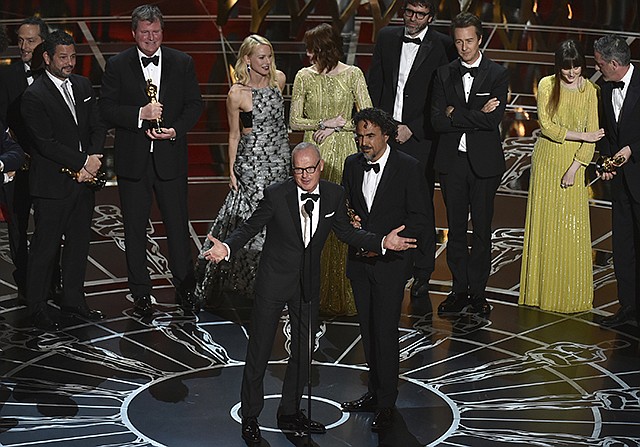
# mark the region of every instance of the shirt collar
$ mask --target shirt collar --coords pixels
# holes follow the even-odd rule
[[[64,80],[62,80],[53,75],[47,70],[45,70],[45,72],[49,78],[54,84],[58,89],[62,89],[62,85],[65,80],[69,80],[69,84],[73,85],[70,79],[68,77]]]
[[[480,52],[479,55],[478,59],[472,64],[468,64],[461,60],[460,61],[461,65],[464,67],[470,68],[479,67],[483,57],[482,52]]]
[[[143,57],[147,58],[147,57],[151,58],[152,57],[158,56],[159,58],[159,64],[160,62],[162,57],[161,54],[161,48],[163,47],[159,47],[157,51],[153,54],[150,56],[148,56],[141,51],[140,48],[136,47],[138,54],[138,59],[141,64],[142,64],[141,59]]]
[[[630,64],[628,69],[626,73],[622,78],[621,81],[625,82],[624,83],[624,88],[626,89],[630,84],[634,69],[634,65]]]
[[[405,30],[404,36],[406,37],[413,38],[418,38],[422,41],[420,42],[424,41],[424,38],[428,30],[428,26],[427,26],[417,35],[413,37],[408,35]]]

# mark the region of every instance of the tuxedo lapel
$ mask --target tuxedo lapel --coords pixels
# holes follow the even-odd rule
[[[74,124],[77,125],[75,120],[70,109],[58,88],[54,84],[52,80],[47,76],[49,75],[44,75],[43,81],[46,87],[53,99],[63,111]],[[77,115],[77,108],[76,113]]]
[[[375,194],[371,209],[371,214],[380,207],[383,201],[381,198],[385,193],[385,192],[391,185],[393,179],[397,170],[397,155],[395,151],[390,149],[389,157],[388,158]]]
[[[402,49],[402,37],[404,33],[404,27],[399,27],[393,37],[389,44],[388,49],[391,53],[396,55],[396,63],[392,67],[392,77],[390,86],[396,86],[398,82],[400,63],[401,65]],[[395,97],[395,91],[394,94]]]
[[[483,57],[479,66],[475,77],[473,81],[469,96],[470,98],[474,96],[476,92],[478,92],[483,84],[489,73],[489,62],[487,58]]]
[[[79,85],[76,79],[75,80],[72,75],[71,81],[75,104],[74,106],[76,114],[77,120],[77,125],[79,129],[85,128],[82,126],[86,126],[86,121],[88,117],[88,113],[86,109],[86,104],[84,101],[84,93],[80,91]]]
[[[621,109],[618,122],[619,124],[624,123],[629,113],[634,110],[636,104],[640,98],[640,70],[638,67],[634,67],[634,72],[629,85],[622,108]],[[635,116],[631,118],[638,119]],[[635,126],[639,123],[634,123]]]
[[[604,113],[605,118],[608,122],[608,126],[607,128],[614,131],[615,135],[612,135],[613,139],[616,140],[618,131],[613,108],[612,99],[612,91],[611,84],[607,82],[604,82],[601,87],[601,91],[602,105]]]
[[[129,66],[131,70],[133,82],[138,85],[141,91],[147,96],[146,89],[146,80],[142,71],[141,64],[138,58],[138,52],[136,47],[133,47],[131,56],[129,62]]]
[[[356,209],[361,209],[367,214],[369,213],[364,196],[362,186],[363,185],[364,171],[363,164],[366,162],[362,153],[357,154],[357,161],[355,164],[353,172],[354,178],[353,184],[355,188],[354,194],[356,203],[350,204],[350,207]]]
[[[406,81],[414,76],[426,59],[431,51],[433,44],[431,40],[427,38],[428,32],[421,44],[408,76]]]
[[[292,179],[287,186],[287,191],[285,197],[290,213],[292,220],[293,227],[295,228],[297,240],[301,242],[299,243],[303,245],[302,229],[301,227],[300,210],[298,206],[298,197],[297,188],[295,183]]]
[[[450,66],[450,78],[457,96],[463,104],[467,103],[464,92],[464,88],[460,69],[461,65],[459,61],[458,61]]]

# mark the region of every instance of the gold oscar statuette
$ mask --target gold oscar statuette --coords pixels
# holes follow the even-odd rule
[[[151,79],[146,80],[146,92],[149,99],[149,102],[153,104],[158,102],[157,97],[157,85],[153,84]],[[161,128],[162,124],[162,117],[150,121],[154,130],[158,133],[163,133]]]
[[[613,172],[625,162],[625,157],[621,155],[613,156],[609,157],[605,156],[601,156],[596,162],[596,170],[599,172],[606,172],[608,173]]]
[[[106,184],[107,178],[106,174],[99,170],[93,178],[83,182],[86,186],[95,191],[98,191],[104,188]],[[61,168],[60,172],[66,174],[76,181],[80,173],[67,168]]]

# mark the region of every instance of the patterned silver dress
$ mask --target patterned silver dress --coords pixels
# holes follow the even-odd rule
[[[252,89],[252,130],[248,133],[242,133],[238,147],[234,169],[237,180],[238,191],[230,191],[208,233],[222,241],[246,220],[256,208],[263,195],[264,188],[272,183],[286,179],[289,175],[290,167],[290,148],[284,114],[284,100],[278,87],[268,87],[259,89]],[[254,280],[265,236],[265,228],[240,250],[232,255],[229,262],[224,261],[217,265],[206,260],[200,254],[196,267],[197,284],[195,292],[196,298],[202,303],[208,302],[213,305],[218,303],[223,292],[233,292],[252,295]],[[205,238],[202,251],[208,250],[211,246],[211,242]]]

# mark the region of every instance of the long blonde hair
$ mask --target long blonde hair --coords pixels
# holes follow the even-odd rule
[[[267,45],[270,49],[272,54],[269,72],[269,86],[273,87],[277,86],[275,57],[272,46],[268,39],[256,34],[252,34],[244,39],[239,50],[236,62],[234,67],[235,71],[235,82],[240,84],[247,85],[250,79],[248,66],[244,60],[245,56],[250,56],[259,45]]]

